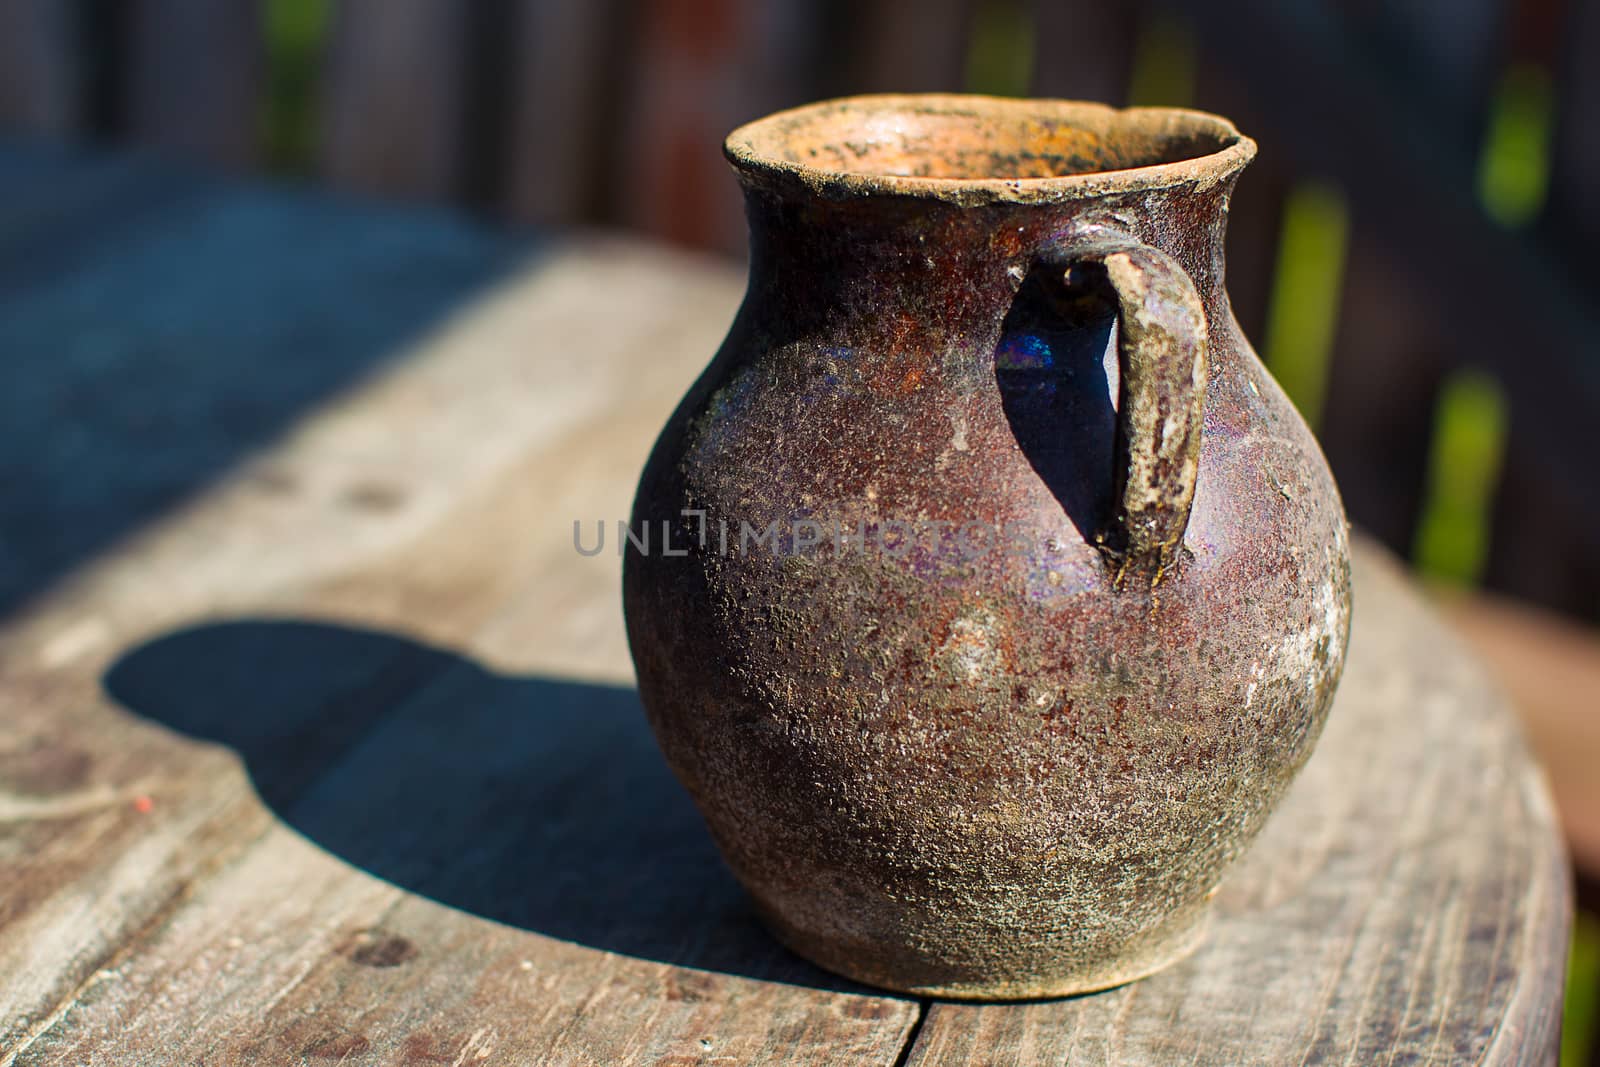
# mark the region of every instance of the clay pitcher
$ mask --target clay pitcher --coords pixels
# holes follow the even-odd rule
[[[644,705],[668,762],[697,802],[723,855],[778,938],[803,956],[858,981],[911,993],[970,998],[1055,996],[1113,986],[1157,971],[1196,947],[1218,882],[1256,833],[1314,747],[1343,665],[1349,621],[1348,530],[1333,480],[1311,434],[1240,333],[1223,284],[1228,199],[1255,146],[1225,120],[1200,113],[960,96],[874,96],[823,103],[774,115],[733,132],[725,147],[744,189],[751,235],[749,289],[726,340],[660,435],[638,487],[624,582],[628,629]]]

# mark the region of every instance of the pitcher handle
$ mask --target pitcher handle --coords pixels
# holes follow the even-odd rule
[[[1114,507],[1108,525],[1095,536],[1119,587],[1127,574],[1142,575],[1153,588],[1178,561],[1196,490],[1209,349],[1208,326],[1204,308],[1191,278],[1170,256],[1120,230],[1098,226],[1067,235],[1042,261],[1045,266],[1063,270],[1063,280],[1071,286],[1073,268],[1092,263],[1102,267],[1118,304],[1120,381],[1114,459]]]

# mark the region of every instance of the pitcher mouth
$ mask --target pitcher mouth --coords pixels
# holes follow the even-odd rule
[[[835,198],[865,195],[911,196],[965,204],[989,202],[1051,202],[1192,184],[1205,186],[1233,178],[1255,157],[1256,144],[1223,118],[1202,112],[1164,108],[1117,109],[1087,102],[951,94],[886,94],[840,98],[776,113],[737,128],[726,139],[723,150],[745,185],[779,190],[797,183],[815,194]]]

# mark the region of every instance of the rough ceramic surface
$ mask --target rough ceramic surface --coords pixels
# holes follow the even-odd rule
[[[651,551],[629,551],[624,582],[629,634],[645,706],[668,761],[697,801],[724,855],[781,940],[819,964],[876,986],[970,999],[1056,995],[1118,985],[1169,964],[1198,943],[1210,895],[1311,753],[1342,667],[1349,624],[1349,542],[1336,488],[1312,437],[1238,331],[1223,286],[1223,238],[1229,195],[1254,146],[1225,121],[1196,113],[963,97],[864,97],[785,112],[734,132],[726,148],[746,190],[752,251],[749,291],[726,342],[665,427],[642,477],[632,523],[652,527]]]

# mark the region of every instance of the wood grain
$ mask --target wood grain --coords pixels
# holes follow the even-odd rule
[[[16,608],[0,634],[0,1064],[475,1063],[914,1063],[1375,1061],[1540,1061],[1552,1046],[1569,916],[1565,865],[1545,790],[1503,704],[1388,563],[1362,546],[1352,661],[1327,735],[1286,806],[1219,898],[1220,918],[1200,955],[1154,979],[1097,996],[1034,1005],[931,1006],[862,989],[809,968],[764,935],[650,739],[631,682],[616,592],[618,556],[575,552],[572,522],[622,518],[649,439],[720,338],[740,296],[739,274],[725,264],[599,237],[536,248],[508,275],[503,240],[398,211],[375,217],[424,274],[481,255],[480,289],[455,293],[451,314],[355,335],[391,346],[356,360],[364,375],[295,395],[302,418],[250,447]],[[118,272],[148,273],[174,243],[199,263],[265,264],[301,214],[334,248],[370,242],[371,209],[258,190],[215,191],[36,285],[1,294],[12,338],[75,337],[82,291],[136,302],[145,290]],[[340,283],[287,289],[273,305],[281,360],[261,374],[294,373],[291,341],[338,335],[352,317],[393,316],[394,254],[339,259]],[[180,276],[188,331],[158,306],[124,317],[125,340],[60,373],[85,374],[166,351],[217,349],[205,317],[235,322],[239,306],[221,297],[260,273]],[[128,420],[124,448],[153,459],[149,424]],[[53,515],[67,525],[88,496],[65,494]]]
[[[374,449],[343,446],[308,491],[285,495],[282,479],[243,475],[254,489],[228,520],[199,521],[167,537],[139,529],[281,431],[286,408],[317,402],[373,368],[441,306],[507,263],[505,241],[429,219],[391,230],[382,212],[243,188],[222,199],[214,185],[142,166],[48,153],[1,169],[11,234],[0,270],[0,348],[18,378],[6,395],[0,458],[10,483],[0,526],[0,601],[18,613],[0,635],[0,786],[4,828],[0,953],[0,1050],[153,920],[175,907],[202,872],[267,828],[266,814],[246,789],[235,758],[210,745],[175,753],[159,729],[119,715],[107,720],[96,669],[77,665],[218,604],[217,596],[301,572],[322,545],[361,552],[380,531],[366,510],[345,505],[341,483],[371,484]],[[132,562],[107,572],[83,560],[120,542]],[[289,541],[305,545],[306,555],[269,550]],[[39,579],[58,578],[48,601]]]
[[[197,501],[67,582],[6,630],[0,692],[17,707],[3,719],[6,883],[30,886],[5,898],[2,1062],[269,1062],[324,1055],[356,1062],[495,1060],[594,1063],[703,1059],[892,1062],[918,1010],[912,1002],[855,991],[798,963],[760,933],[693,811],[656,756],[631,689],[582,679],[626,678],[613,553],[587,561],[571,548],[573,518],[624,515],[634,468],[677,391],[714,347],[739,295],[735,271],[602,242],[570,249],[484,299],[386,375],[234,472]],[[616,291],[629,293],[627,321],[599,313]]]

